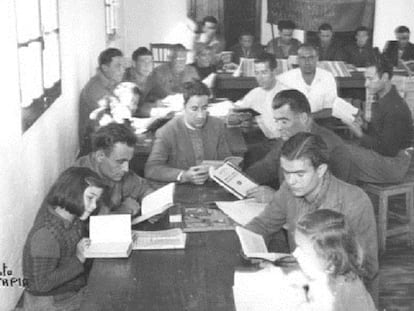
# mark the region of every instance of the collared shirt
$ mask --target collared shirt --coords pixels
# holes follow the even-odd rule
[[[128,212],[123,204],[127,198],[131,198],[140,202],[145,196],[153,191],[153,190],[146,179],[140,177],[130,170],[124,175],[120,181],[114,181],[103,176],[99,168],[99,165],[95,158],[95,153],[91,153],[80,158],[76,161],[74,166],[83,167],[87,167],[95,172],[108,184],[109,206],[108,206],[111,211],[124,212],[124,211]]]
[[[399,94],[394,86],[392,86],[391,90],[381,98],[378,101],[372,108],[372,118],[367,131],[360,140],[361,145],[366,148],[371,149],[384,156],[395,157],[399,151],[408,147],[411,146],[412,130],[413,132],[411,112],[407,104]]]
[[[272,139],[278,137],[279,135],[273,116],[272,102],[274,97],[281,89],[280,84],[276,81],[275,85],[271,90],[266,90],[261,87],[257,87],[250,91],[242,100],[237,106],[239,108],[250,108],[261,114],[256,116],[256,120],[260,128],[264,134],[267,138]]]
[[[202,137],[200,129],[195,128],[188,123],[185,117],[184,118],[184,122],[189,136],[192,144],[196,162],[196,164],[200,164],[204,159],[204,150]]]
[[[337,95],[337,88],[335,79],[331,73],[320,68],[316,68],[315,76],[311,84],[307,84],[303,78],[300,68],[296,68],[288,71],[276,77],[281,84],[283,89],[295,89],[303,93],[309,101],[311,108],[311,112],[316,112],[328,108],[332,108],[333,103]]]
[[[349,225],[355,234],[365,253],[363,265],[368,274],[368,279],[376,276],[378,269],[378,257],[377,234],[375,218],[372,204],[366,193],[358,187],[346,183],[337,179],[328,172],[324,177],[324,184],[321,188],[320,193],[310,201],[305,197],[295,197],[290,190],[288,185],[284,182],[274,196],[272,201],[259,216],[255,217],[246,227],[249,230],[268,237],[273,233],[277,232],[283,227],[287,227],[290,250],[293,251],[296,246],[294,238],[296,223],[300,216],[318,209],[329,209],[342,213],[345,217]]]

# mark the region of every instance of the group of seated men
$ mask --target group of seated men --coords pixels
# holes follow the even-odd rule
[[[382,183],[399,182],[404,178],[411,161],[412,118],[410,110],[391,82],[394,64],[413,56],[412,45],[408,40],[409,30],[403,26],[396,29],[398,43],[389,42],[383,56],[371,57],[368,28],[357,28],[355,46],[339,47],[332,42],[332,27],[325,24],[319,28],[320,45],[302,44],[291,37],[295,24],[285,20],[279,24],[280,37],[268,43],[265,53],[250,33],[242,33],[239,42],[233,49],[236,63],[240,57],[254,57],[255,77],[259,85],[234,105],[234,109],[250,108],[257,112],[256,121],[266,139],[251,146],[252,152],[260,155],[242,170],[260,185],[249,191],[248,196],[268,204],[263,213],[252,220],[246,227],[266,237],[268,241],[278,241],[277,233],[284,227],[287,231],[288,252],[295,248],[293,234],[296,222],[301,215],[321,208],[335,210],[344,214],[364,250],[365,284],[375,300],[378,293],[378,265],[376,223],[372,205],[366,194],[355,184],[359,182]],[[205,18],[205,37],[200,39],[194,64],[187,64],[187,50],[180,44],[175,45],[170,55],[170,61],[154,68],[152,52],[143,46],[132,53],[132,66],[126,70],[122,52],[114,47],[100,53],[97,71],[81,92],[79,115],[79,136],[82,155],[73,166],[87,168],[99,177],[105,186],[105,204],[100,207],[102,213],[129,213],[134,216],[140,214],[140,203],[143,197],[154,190],[150,181],[204,184],[209,177],[208,169],[201,163],[205,160],[224,160],[232,155],[225,122],[221,119],[209,115],[208,108],[211,86],[200,81],[218,69],[216,56],[222,41],[216,35],[217,19]],[[373,108],[372,118],[368,124],[359,112],[353,121],[346,124],[355,137],[354,142],[346,142],[329,129],[317,124],[316,119],[331,115],[333,101],[338,97],[336,82],[332,74],[316,66],[319,59],[336,59],[340,54],[347,55],[345,59],[357,66],[366,66],[365,85],[379,99]],[[139,176],[128,168],[133,157],[137,138],[130,124],[116,121],[103,126],[91,123],[91,116],[107,98],[114,97],[121,101],[126,100],[131,108],[131,116],[147,117],[162,98],[182,92],[184,100],[182,112],[158,130],[148,159],[145,165],[145,178]],[[290,55],[297,55],[299,67],[276,76],[277,58],[285,58]],[[34,281],[27,291],[40,295],[53,295],[53,288],[38,286]],[[131,94],[125,96],[114,92],[123,81],[132,84]],[[35,267],[26,264],[25,273],[36,278]],[[28,249],[27,258],[35,257],[36,247],[32,246],[32,252]],[[41,209],[37,218],[47,214]]]

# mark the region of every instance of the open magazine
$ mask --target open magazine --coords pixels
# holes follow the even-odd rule
[[[215,169],[211,168],[209,172],[211,178],[219,184],[238,198],[243,199],[247,197],[247,192],[251,189],[259,186],[254,182],[246,175],[235,165],[230,162],[225,162],[224,164]]]

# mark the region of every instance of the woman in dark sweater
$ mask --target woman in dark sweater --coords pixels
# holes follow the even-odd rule
[[[89,169],[72,167],[63,172],[50,190],[39,211],[33,226],[28,235],[23,252],[23,267],[24,277],[29,281],[25,293],[24,310],[76,310],[80,305],[83,289],[86,284],[84,269],[85,256],[84,252],[89,243],[88,239],[82,239],[84,226],[82,221],[87,220],[90,215],[96,208],[103,191],[103,184],[98,175]]]

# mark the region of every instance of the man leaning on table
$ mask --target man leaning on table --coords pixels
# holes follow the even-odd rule
[[[344,141],[332,131],[319,125],[313,121],[308,100],[300,91],[291,89],[281,91],[274,97],[272,105],[272,114],[277,131],[280,133],[280,138],[273,143],[271,151],[268,152],[265,157],[247,168],[245,172],[258,183],[262,186],[253,189],[249,192],[249,196],[256,198],[260,202],[267,202],[271,200],[275,191],[283,180],[283,175],[280,169],[280,160],[281,150],[284,142],[294,135],[300,132],[308,132],[318,135],[323,139],[327,146],[329,155],[329,166],[332,173],[335,177],[347,182],[351,182],[353,177],[351,174],[351,161],[348,149]],[[271,185],[273,189],[263,185]]]
[[[337,86],[334,76],[329,72],[320,68],[317,68],[318,56],[317,50],[312,45],[304,44],[300,46],[298,53],[298,63],[299,67],[288,71],[278,76],[278,80],[283,88],[284,89],[296,89],[303,93],[308,98],[313,116],[316,118],[325,118],[331,116],[333,103],[337,96]]]
[[[320,136],[301,132],[288,139],[282,147],[280,164],[285,180],[263,212],[246,225],[247,229],[262,235],[266,238],[280,231],[282,227],[287,228],[289,248],[292,252],[295,248],[295,243],[293,235],[296,222],[301,215],[320,209],[330,209],[344,214],[347,221],[354,232],[364,251],[363,266],[367,274],[364,280],[368,290],[375,299],[378,289],[378,275],[377,236],[375,218],[372,204],[366,193],[359,187],[345,183],[332,175],[329,169],[329,153],[326,145]]]
[[[152,188],[145,179],[140,177],[133,172],[129,170],[129,163],[134,154],[134,149],[137,139],[135,135],[128,126],[122,124],[113,123],[102,127],[94,134],[92,143],[93,147],[93,151],[77,160],[73,166],[86,167],[97,173],[105,182],[108,186],[109,197],[107,206],[101,208],[101,213],[107,213],[111,212],[118,213],[128,213],[132,215],[137,215],[140,211],[140,203],[144,196],[152,192]]]

